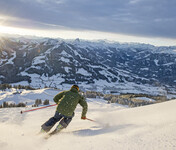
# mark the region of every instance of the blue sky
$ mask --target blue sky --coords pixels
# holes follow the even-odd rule
[[[44,36],[58,37],[65,38],[74,38],[101,39],[106,39],[127,42],[141,42],[162,45],[164,44],[169,45],[176,45],[176,0],[98,0],[30,0],[0,0],[0,21],[1,31],[4,30],[10,31],[13,33],[20,32]],[[7,29],[1,27],[11,27],[11,29],[5,28]],[[24,31],[20,31],[21,28]],[[14,32],[11,31],[15,30]]]

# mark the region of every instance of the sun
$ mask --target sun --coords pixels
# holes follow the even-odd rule
[[[0,25],[0,33],[14,34],[25,33],[21,31],[23,30],[22,29],[13,27],[11,27]]]
[[[45,30],[29,29],[16,27],[12,27],[8,26],[0,25],[0,33],[3,33],[13,35],[13,34],[18,35],[27,36],[25,35],[33,36],[46,37],[48,37],[46,36],[51,34],[46,30]]]
[[[5,26],[0,25],[0,33],[14,34],[18,34],[18,30],[19,31],[17,28]]]

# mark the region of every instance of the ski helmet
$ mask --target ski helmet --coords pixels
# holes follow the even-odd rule
[[[79,86],[78,85],[74,85],[70,88],[76,88],[79,92]]]

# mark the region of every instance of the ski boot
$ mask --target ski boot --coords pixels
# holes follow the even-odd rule
[[[49,134],[51,135],[56,134],[60,132],[64,127],[60,124],[59,124],[54,131]]]
[[[47,133],[42,127],[39,133],[41,134],[46,133]]]

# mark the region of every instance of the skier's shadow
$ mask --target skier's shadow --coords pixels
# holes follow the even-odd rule
[[[100,128],[100,127],[95,126],[90,129],[83,129],[75,131],[73,131],[73,134],[79,136],[92,136],[104,134],[112,132],[126,128],[130,126],[132,126],[132,124],[127,124],[125,125],[114,126],[104,127]]]

